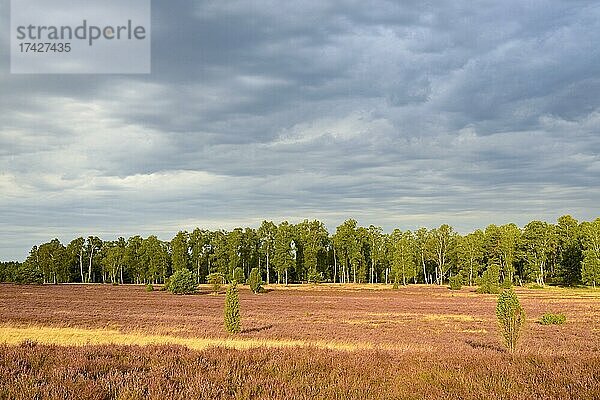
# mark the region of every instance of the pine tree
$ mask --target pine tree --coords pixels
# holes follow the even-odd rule
[[[233,281],[227,290],[225,302],[224,318],[224,322],[226,331],[233,334],[241,332],[240,309],[239,300],[239,296],[237,288],[237,282]]]

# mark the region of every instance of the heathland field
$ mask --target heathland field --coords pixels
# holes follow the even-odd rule
[[[267,286],[267,292],[255,296],[245,286],[240,289],[242,333],[228,336],[223,329],[224,294],[212,294],[207,286],[197,295],[177,296],[161,291],[146,292],[143,286],[117,285],[50,285],[32,286],[0,285],[0,359],[0,399],[51,398],[144,399],[183,398],[373,398],[377,399],[398,398],[600,398],[600,290],[547,288],[543,289],[515,289],[528,318],[515,354],[504,351],[495,314],[497,295],[478,294],[470,287],[455,292],[439,286],[414,285],[394,290],[387,286],[332,285]],[[543,325],[537,322],[547,312],[564,313],[567,321],[561,325]]]

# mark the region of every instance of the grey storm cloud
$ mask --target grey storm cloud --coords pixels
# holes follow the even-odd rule
[[[596,43],[600,30],[600,6],[594,1],[422,2],[309,1],[284,3],[273,1],[185,1],[152,3],[152,75],[10,75],[7,33],[0,38],[0,227],[0,259],[23,259],[31,245],[57,237],[66,242],[76,235],[97,234],[110,237],[155,233],[167,240],[179,229],[230,227],[257,224],[263,219],[320,218],[331,228],[353,216],[361,223],[401,229],[450,223],[463,232],[492,223],[525,223],[534,218],[554,220],[565,212],[583,220],[597,217],[600,188],[600,52]],[[8,0],[0,2],[0,22],[9,26]]]

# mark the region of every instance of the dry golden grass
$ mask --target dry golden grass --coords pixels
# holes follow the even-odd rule
[[[34,326],[9,326],[0,326],[0,343],[15,345],[25,342],[36,342],[41,344],[67,346],[100,345],[178,345],[197,350],[201,350],[211,347],[220,347],[238,349],[247,349],[260,347],[271,348],[306,347],[345,351],[352,351],[374,349],[378,347],[371,343],[344,343],[332,341],[316,340],[255,339],[221,338],[187,338],[175,336],[159,335],[153,335],[142,333],[124,333],[117,330],[105,329],[63,328],[58,327]]]

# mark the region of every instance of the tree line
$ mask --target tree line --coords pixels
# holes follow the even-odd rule
[[[317,282],[352,283],[393,283],[398,284],[421,283],[441,285],[458,275],[464,284],[473,285],[491,267],[499,271],[500,281],[512,284],[528,283],[573,285],[584,284],[596,286],[600,281],[600,217],[591,222],[580,222],[566,214],[554,224],[535,220],[521,228],[514,224],[492,225],[461,236],[447,223],[433,229],[421,228],[415,231],[395,229],[387,234],[378,226],[362,227],[353,219],[345,220],[331,235],[322,222],[305,220],[295,225],[285,221],[277,225],[271,221],[263,221],[259,228],[237,228],[230,231],[195,229],[191,232],[180,231],[169,241],[163,241],[153,235],[145,238],[138,235],[107,242],[96,236],[78,237],[65,245],[57,239],[34,246],[24,262],[0,262],[0,280],[7,282],[32,282],[55,283],[79,282],[126,283],[164,283],[169,276],[182,268],[192,272],[197,283],[204,283],[208,274],[219,273],[230,280],[235,270],[241,268],[247,277],[253,268],[258,268],[265,283]]]

